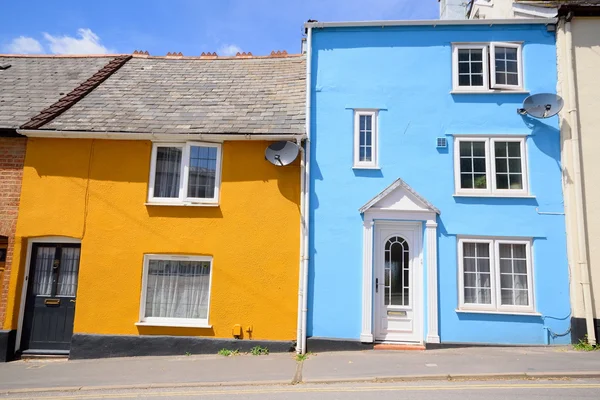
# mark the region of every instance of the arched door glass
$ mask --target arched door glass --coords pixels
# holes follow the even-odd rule
[[[385,300],[385,305],[410,306],[409,255],[409,246],[405,239],[398,236],[394,236],[387,241],[385,245],[385,269],[384,274]]]

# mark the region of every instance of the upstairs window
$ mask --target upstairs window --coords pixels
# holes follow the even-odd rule
[[[485,92],[495,90],[523,90],[522,44],[516,43],[492,42],[491,43],[453,44],[453,90],[465,92]]]
[[[153,147],[148,202],[155,203],[207,204],[218,204],[219,197],[221,166],[221,144],[189,142],[187,143],[155,143]]]
[[[528,196],[528,187],[525,148],[525,137],[457,137],[455,141],[455,191],[457,195],[523,196]]]
[[[378,168],[377,155],[377,111],[364,111],[356,110],[354,121],[354,157],[353,168]]]
[[[481,45],[474,45],[470,47],[459,47],[455,50],[457,53],[457,64],[455,63],[457,67],[458,79],[457,83],[460,88],[471,88],[478,89],[483,88],[487,89],[487,74],[487,46]]]

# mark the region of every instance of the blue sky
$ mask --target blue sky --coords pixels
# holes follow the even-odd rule
[[[291,53],[299,53],[303,24],[308,18],[323,21],[346,21],[392,19],[438,19],[439,5],[438,0],[143,0],[0,0],[0,53],[130,53],[137,49],[149,51],[153,56],[175,51],[189,56],[215,51],[221,55],[231,55],[238,51],[250,51],[255,55],[267,55],[272,50],[286,50]]]

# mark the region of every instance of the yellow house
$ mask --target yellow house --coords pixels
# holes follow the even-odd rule
[[[101,68],[114,59],[115,55],[8,55],[0,54],[0,362],[4,362],[13,358],[16,329],[3,330],[11,276],[11,271],[23,170],[27,138],[17,133],[18,129],[43,110],[57,102],[66,93],[71,91],[89,78]]]
[[[283,54],[267,57],[154,57],[136,54],[115,59],[72,93],[30,121],[19,132],[28,137],[5,330],[16,330],[15,352],[69,354],[71,358],[198,353],[215,353],[222,348],[246,350],[258,344],[274,352],[293,349],[297,326],[299,264],[301,175],[303,151],[289,166],[274,165],[265,159],[265,149],[275,141],[301,142],[305,132],[305,57]]]

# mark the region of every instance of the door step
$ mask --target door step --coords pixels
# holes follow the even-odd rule
[[[373,345],[375,350],[385,350],[408,351],[424,351],[426,346],[418,344],[399,344],[383,343]]]
[[[69,354],[69,350],[54,350],[50,351],[46,350],[25,350],[20,354],[20,359],[68,359]]]

